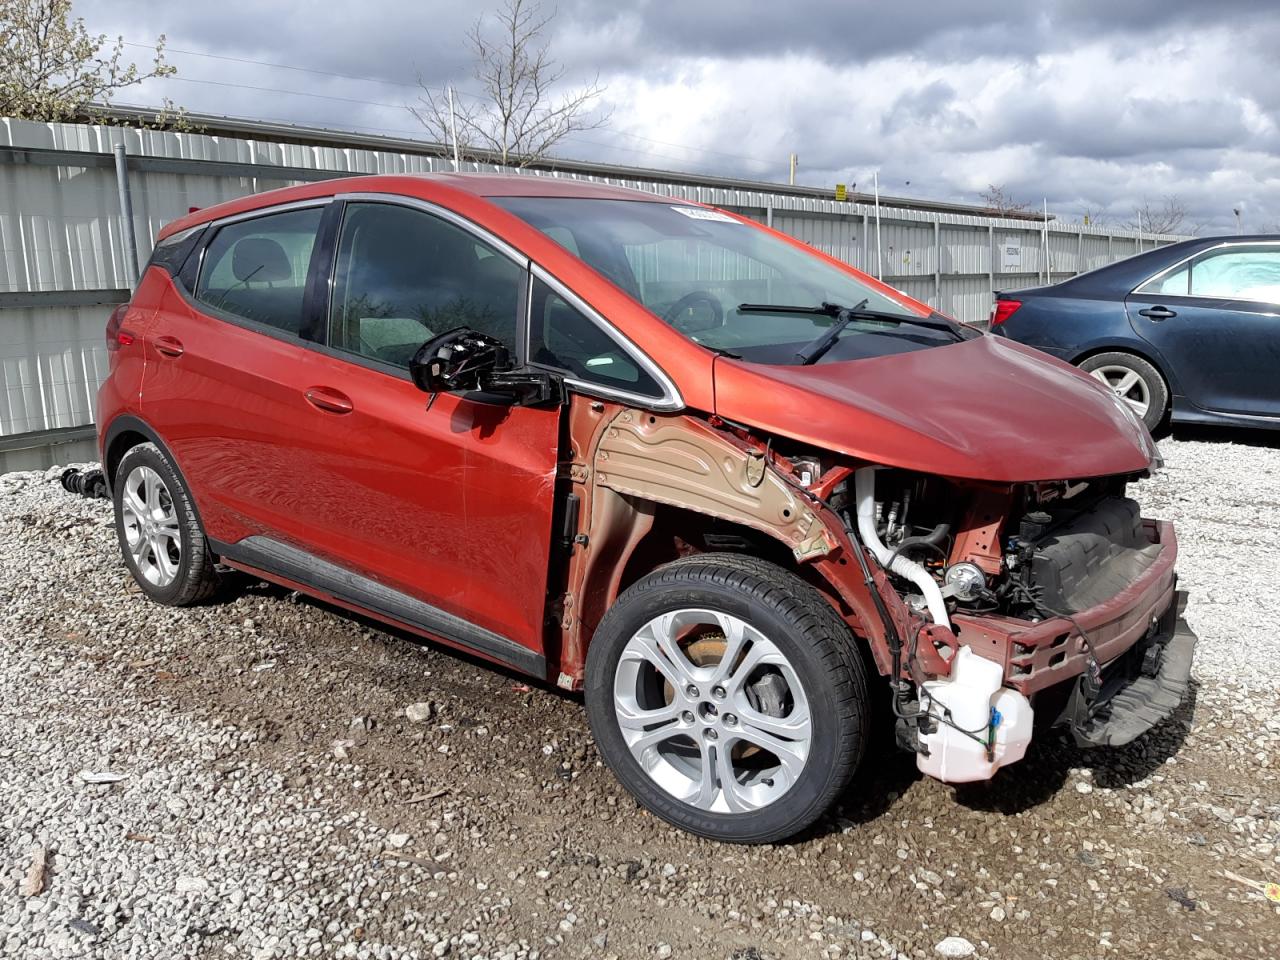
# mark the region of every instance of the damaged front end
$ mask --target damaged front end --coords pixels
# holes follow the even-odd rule
[[[948,783],[981,780],[1022,757],[1036,730],[1066,726],[1081,745],[1122,745],[1170,715],[1185,696],[1195,638],[1181,620],[1174,567],[1178,549],[1171,524],[1142,518],[1125,485],[1138,475],[1027,483],[998,483],[939,477],[814,450],[781,437],[766,438],[721,418],[661,414],[575,399],[571,413],[573,456],[562,472],[573,506],[564,541],[570,545],[563,598],[557,610],[562,686],[579,686],[589,637],[608,606],[636,573],[693,551],[770,551],[819,588],[868,648],[875,665],[890,683],[900,745],[917,753],[921,770]]]
[[[1035,729],[1066,726],[1081,746],[1124,745],[1173,713],[1185,695],[1196,638],[1180,618],[1181,598],[1176,589],[1176,541],[1171,523],[1141,518],[1137,503],[1125,495],[1129,476],[1004,485],[952,480],[862,465],[832,495],[850,536],[858,540],[889,579],[909,613],[909,629],[892,631],[893,617],[884,620],[900,742],[917,752],[921,770],[949,783],[988,779],[997,768],[1022,758]]]

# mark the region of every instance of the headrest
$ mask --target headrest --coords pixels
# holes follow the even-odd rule
[[[278,282],[292,279],[292,268],[286,252],[278,241],[264,237],[245,237],[234,245],[232,268],[235,278],[241,282]]]

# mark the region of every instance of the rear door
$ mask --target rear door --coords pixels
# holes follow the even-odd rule
[[[500,406],[444,394],[431,401],[410,382],[407,365],[419,346],[433,336],[464,325],[502,339],[520,357],[528,276],[526,260],[446,210],[390,197],[348,200],[337,235],[329,305],[326,386],[340,389],[351,409],[339,417],[312,410],[308,416],[327,431],[326,454],[304,482],[315,498],[316,549],[338,563],[448,615],[424,626],[496,657],[529,666],[505,641],[540,654],[542,645],[561,410]],[[485,631],[451,632],[448,617],[456,617]]]
[[[1130,321],[1138,335],[1155,346],[1173,370],[1180,392],[1195,405],[1213,412],[1251,416],[1280,416],[1280,295],[1280,243],[1232,243],[1210,249],[1159,274],[1136,289],[1125,301]]]
[[[306,399],[307,390],[323,381],[314,368],[323,358],[315,349],[317,330],[305,312],[305,296],[319,227],[329,201],[259,212],[210,227],[207,243],[168,286],[146,334],[147,365],[140,404],[142,413],[168,444],[193,491],[208,536],[229,544],[255,534],[267,534],[290,542],[309,543],[316,537],[314,491],[307,478],[315,475],[329,443],[326,425]]]

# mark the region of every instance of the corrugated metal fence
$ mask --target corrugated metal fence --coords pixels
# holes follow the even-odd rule
[[[411,152],[78,124],[48,124],[0,119],[0,472],[93,457],[92,429],[97,389],[107,370],[102,330],[111,305],[126,300],[130,286],[112,151],[117,142],[126,146],[139,260],[150,255],[151,239],[163,224],[200,207],[275,187],[356,174],[451,170],[448,160]],[[1058,224],[993,218],[975,214],[881,207],[878,246],[875,207],[870,204],[696,182],[684,183],[620,176],[616,167],[593,174],[580,167],[572,173],[531,170],[531,174],[599,180],[732,209],[788,233],[965,322],[984,322],[994,289],[1013,289],[1060,280],[1175,238]],[[495,171],[497,166],[469,163],[466,170]]]

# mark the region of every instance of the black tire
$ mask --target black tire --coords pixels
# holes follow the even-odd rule
[[[156,602],[172,606],[189,606],[207,601],[217,590],[219,583],[212,557],[189,492],[181,476],[165,452],[153,443],[143,443],[128,450],[118,464],[113,481],[112,494],[118,540],[125,563],[144,594]],[[180,548],[176,564],[176,572],[171,581],[161,585],[153,582],[144,574],[129,547],[124,506],[127,479],[140,467],[150,468],[163,483],[176,523]]]
[[[1080,370],[1092,374],[1103,367],[1124,368],[1137,375],[1148,398],[1147,412],[1141,416],[1149,431],[1154,432],[1164,420],[1168,412],[1170,399],[1168,386],[1160,372],[1144,358],[1131,353],[1118,351],[1098,354],[1089,357],[1078,364]]]
[[[800,832],[820,817],[847,785],[861,760],[869,730],[867,678],[851,632],[820,593],[798,576],[774,564],[744,555],[708,554],[679,559],[650,573],[625,591],[599,625],[589,648],[586,670],[585,699],[589,722],[602,756],[623,785],[646,809],[683,830],[720,841],[753,844],[777,842]],[[701,809],[664,790],[643,768],[625,741],[615,708],[615,675],[625,647],[638,630],[661,614],[688,608],[708,609],[737,617],[761,632],[786,657],[808,700],[811,729],[808,752],[801,772],[779,799],[750,812],[724,813]]]

